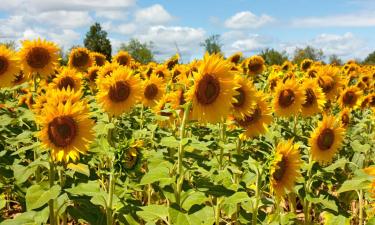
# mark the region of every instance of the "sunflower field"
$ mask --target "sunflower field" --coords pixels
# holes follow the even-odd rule
[[[0,45],[0,225],[67,224],[113,225],[118,224],[179,225],[246,224],[323,224],[329,225],[375,224],[375,66],[362,65],[350,60],[344,65],[332,65],[306,59],[299,66],[288,61],[281,65],[268,66],[262,57],[256,55],[246,58],[240,52],[226,58],[219,54],[205,54],[201,59],[182,64],[177,53],[165,62],[144,65],[136,61],[126,51],[120,51],[108,61],[104,55],[79,47],[71,50],[67,67],[60,64],[59,49],[56,44],[45,40],[24,40],[18,53]]]

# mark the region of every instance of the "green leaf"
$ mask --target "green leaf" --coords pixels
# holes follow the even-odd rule
[[[164,183],[167,183],[172,181],[172,179],[169,174],[169,169],[165,167],[157,167],[159,168],[155,168],[149,171],[143,176],[139,185],[143,185],[150,184],[155,182],[160,181]]]
[[[358,174],[358,173],[350,180],[346,180],[341,186],[337,192],[339,193],[356,190],[365,189],[367,188],[370,183],[370,180],[368,175],[364,174]]]
[[[1,194],[3,195],[0,195],[0,210],[6,206],[6,204],[5,195]]]
[[[326,225],[338,225],[336,224],[343,225],[350,225],[350,218],[345,217],[341,215],[336,216],[328,212],[323,212],[323,216],[324,220],[323,224]]]
[[[143,219],[148,222],[151,221],[155,222],[160,219],[166,220],[166,219],[168,215],[168,207],[164,205],[151,205],[147,206],[141,207],[142,211],[137,211],[137,215],[141,217]]]
[[[176,137],[170,136],[169,137],[165,137],[161,139],[160,144],[160,145],[171,148],[177,148],[179,145],[179,141],[174,138]]]
[[[17,165],[13,165],[14,176],[16,180],[16,184],[21,184],[25,182],[35,171],[37,167],[33,167],[31,168],[29,167],[16,164]]]
[[[231,196],[227,198],[226,199],[224,203],[225,204],[235,204],[247,201],[250,201],[250,199],[247,193],[245,192],[237,192],[235,193]]]
[[[47,188],[40,185],[33,185],[27,189],[26,196],[26,202],[27,210],[30,210],[38,208],[42,206],[47,203],[50,199],[54,199],[57,198],[60,192],[61,188],[60,186],[56,185],[51,188]]]
[[[321,204],[325,208],[330,209],[336,212],[338,211],[338,208],[335,201],[330,199],[327,197],[322,195],[318,198],[312,197],[312,196],[308,194],[306,197],[307,200],[312,203],[317,204]]]
[[[371,146],[368,144],[361,144],[360,141],[356,140],[350,143],[350,144],[354,151],[357,152],[366,153],[370,150]]]
[[[325,171],[328,172],[333,172],[335,169],[340,168],[344,168],[344,167],[348,161],[346,160],[348,159],[342,158],[341,158],[334,163],[329,166],[324,168]]]
[[[90,176],[90,172],[89,168],[87,164],[78,163],[78,164],[69,163],[66,167],[74,171],[75,172],[77,172],[85,175],[89,177]]]
[[[91,196],[100,195],[101,192],[99,183],[96,181],[90,181],[87,183],[81,183],[74,187],[65,190],[68,192],[74,195],[82,195]]]
[[[196,204],[199,205],[204,203],[205,201],[206,203],[207,198],[204,193],[200,192],[195,192],[191,193],[188,193],[186,198],[183,200],[182,205],[183,208],[188,211],[192,206]]]

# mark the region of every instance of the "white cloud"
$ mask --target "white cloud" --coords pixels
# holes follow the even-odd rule
[[[80,34],[73,30],[69,29],[65,29],[61,31],[63,32],[55,33],[49,33],[48,35],[51,41],[53,41],[66,50],[72,46],[72,45],[77,43],[80,40],[81,36]]]
[[[151,6],[150,7],[141,9],[136,12],[135,13],[135,21],[139,23],[151,24],[155,24],[159,25],[163,24],[172,20],[172,16],[160,5],[156,4]]]
[[[132,34],[137,30],[137,25],[133,23],[128,23],[126,24],[122,24],[116,27],[116,32],[127,35]]]
[[[350,14],[337,15],[321,17],[317,17],[297,18],[291,21],[291,25],[295,27],[299,27],[303,28],[310,27],[371,27],[375,26],[375,14],[372,10],[371,12],[361,12]]]
[[[128,18],[129,12],[122,10],[97,10],[95,14],[96,16],[96,17],[108,19],[113,20],[126,20]]]
[[[274,20],[271,16],[264,14],[257,16],[251,12],[249,11],[245,11],[237,13],[225,21],[224,25],[228,28],[233,29],[241,29],[258,28],[264,25],[274,21]]]
[[[91,17],[88,12],[82,11],[68,11],[60,10],[58,11],[53,11],[43,12],[39,14],[35,17],[35,20],[42,24],[46,24],[51,25],[56,28],[60,28],[64,29],[69,28],[76,28],[88,26],[93,23],[93,19]]]

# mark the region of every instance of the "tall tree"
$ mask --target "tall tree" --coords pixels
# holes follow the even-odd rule
[[[121,44],[120,49],[121,50],[127,51],[134,59],[141,63],[146,64],[152,61],[154,61],[154,54],[152,50],[152,42],[148,43],[142,43],[138,40],[136,39],[132,39],[126,44]]]
[[[86,36],[84,40],[84,46],[90,50],[104,54],[107,58],[109,60],[111,59],[111,55],[112,49],[110,41],[107,37],[107,32],[103,30],[102,29],[100,24],[99,23],[95,23],[95,24],[91,26],[89,31],[86,34]]]
[[[361,63],[365,64],[368,64],[375,65],[375,51],[371,53],[364,59],[365,60]]]
[[[278,51],[274,49],[270,49],[268,48],[264,50],[260,53],[260,57],[261,55],[265,61],[266,64],[269,65],[279,65],[283,64],[284,61],[288,60],[288,57],[285,51],[281,52]]]
[[[296,48],[296,50],[294,52],[293,62],[297,64],[299,64],[305,59],[310,59],[315,61],[319,61],[323,59],[324,55],[322,50],[321,49],[317,49],[313,47],[309,46],[304,47],[306,48]]]
[[[219,53],[222,54],[222,49],[221,51],[222,44],[220,42],[220,35],[217,34],[213,35],[212,35],[209,37],[202,43],[200,45],[206,49],[204,50],[211,54],[215,53]]]

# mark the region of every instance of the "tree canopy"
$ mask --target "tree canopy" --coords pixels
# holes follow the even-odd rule
[[[105,55],[108,60],[112,59],[111,58],[112,49],[110,41],[107,37],[107,32],[103,30],[102,29],[100,24],[99,23],[95,23],[95,24],[91,26],[89,31],[86,34],[86,36],[84,40],[84,46],[88,49],[92,51],[101,53]]]
[[[214,35],[212,35],[206,39],[205,40],[204,42],[200,44],[201,46],[205,48],[205,51],[211,54],[215,53],[219,53],[222,54],[222,49],[221,51],[222,44],[220,42],[220,35],[216,34]]]
[[[154,61],[154,54],[152,50],[152,43],[142,43],[138,40],[136,39],[132,39],[126,44],[121,44],[120,49],[121,50],[127,51],[134,59],[141,63],[146,64],[152,61]]]

